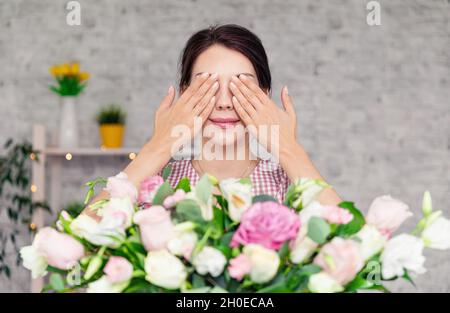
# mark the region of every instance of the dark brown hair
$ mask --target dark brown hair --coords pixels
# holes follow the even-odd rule
[[[233,24],[228,24],[224,25],[215,25],[197,32],[190,37],[185,46],[181,55],[179,64],[180,72],[179,86],[180,92],[190,84],[193,66],[196,59],[201,53],[214,44],[220,44],[230,49],[240,52],[250,60],[255,70],[260,87],[270,93],[271,89],[271,74],[266,53],[261,41],[256,35],[249,30],[241,26]]]

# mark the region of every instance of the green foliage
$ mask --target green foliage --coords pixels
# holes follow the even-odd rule
[[[78,201],[73,201],[68,204],[64,210],[68,212],[70,216],[71,216],[74,218],[78,216],[83,210],[84,209],[84,205],[82,202]]]
[[[356,233],[364,226],[365,222],[365,220],[363,214],[355,207],[353,202],[343,202],[339,204],[340,207],[346,209],[353,215],[353,219],[347,224],[339,225],[336,230],[335,235],[342,237],[348,237]]]
[[[61,96],[76,96],[80,94],[84,89],[86,85],[86,83],[81,81],[80,76],[69,75],[68,76],[64,76],[56,77],[57,85],[58,86],[49,86],[50,90]]]
[[[12,246],[17,256],[15,261],[18,266],[20,263],[19,247],[16,240],[17,236],[23,231],[24,225],[28,226],[31,222],[31,218],[34,211],[39,208],[49,211],[49,207],[47,203],[33,201],[30,188],[31,182],[31,164],[32,160],[38,162],[39,158],[39,151],[34,151],[31,144],[27,142],[20,143],[16,143],[10,138],[5,144],[6,154],[0,157],[0,216],[4,210],[9,221],[6,228],[0,224],[0,274],[10,278],[11,273],[10,266],[6,260],[7,247]]]
[[[124,110],[118,105],[114,104],[110,104],[110,105],[103,107],[98,114],[96,119],[99,125],[100,124],[125,124],[126,116],[126,114]]]
[[[174,191],[170,185],[169,182],[166,181],[159,187],[153,199],[152,204],[155,205],[162,205],[166,197],[167,197],[173,194],[175,192]]]
[[[328,223],[324,220],[321,218],[317,217],[313,216],[315,217],[311,217],[308,223],[308,237],[314,241],[319,244],[322,244],[326,242],[326,240],[330,233],[330,227]]]

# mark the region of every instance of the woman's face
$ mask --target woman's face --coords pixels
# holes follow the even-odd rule
[[[210,115],[203,125],[203,137],[219,145],[230,145],[241,139],[245,134],[243,131],[245,127],[234,108],[232,100],[233,95],[230,90],[229,84],[233,75],[245,74],[258,84],[257,76],[253,66],[248,58],[239,52],[217,44],[210,47],[198,56],[193,66],[191,81],[197,76],[204,72],[218,74],[219,88],[216,94],[216,103],[214,108]]]

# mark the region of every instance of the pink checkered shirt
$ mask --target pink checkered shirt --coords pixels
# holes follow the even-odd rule
[[[277,201],[284,202],[284,196],[290,183],[290,181],[286,173],[282,168],[280,164],[267,160],[263,160],[261,159],[249,176],[252,183],[252,192],[253,196],[261,194],[267,194],[279,200]],[[191,160],[178,160],[169,162],[172,167],[171,173],[167,179],[172,187],[174,188],[183,177],[187,177],[191,181],[191,186],[195,186],[199,179],[200,178],[196,171],[192,165]]]

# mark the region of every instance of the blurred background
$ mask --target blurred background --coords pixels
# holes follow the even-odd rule
[[[448,0],[380,0],[381,25],[368,26],[366,0],[240,0],[212,1],[80,0],[81,25],[67,25],[68,0],[0,0],[0,154],[3,160],[2,174],[13,167],[23,170],[14,188],[23,196],[23,207],[30,207],[32,176],[26,181],[31,167],[26,142],[33,143],[33,137],[46,148],[45,168],[39,167],[40,182],[45,184],[42,200],[58,204],[43,216],[46,224],[51,223],[57,211],[69,207],[77,211],[76,201],[84,200],[86,181],[115,174],[125,167],[151,135],[154,113],[169,85],[176,83],[178,59],[185,42],[193,32],[216,23],[237,23],[249,28],[261,38],[269,57],[273,78],[273,98],[279,103],[280,87],[287,85],[296,105],[298,120],[298,137],[323,175],[344,199],[352,200],[364,212],[376,196],[389,194],[406,202],[417,214],[404,225],[409,230],[418,221],[423,191],[430,190],[435,208],[450,214],[450,8]],[[1,255],[0,292],[30,292],[30,272],[16,265],[17,255],[14,246],[28,245],[34,226],[26,211],[18,209],[19,203],[3,199],[0,213]],[[450,292],[450,252],[426,251],[428,273],[416,279],[417,289],[403,280],[390,287],[397,292]],[[52,65],[79,62],[79,73],[87,72],[85,89],[68,104],[48,88],[56,83],[49,70]],[[100,125],[112,123],[122,126],[108,132],[124,132],[120,153],[106,155],[100,147],[105,144],[100,135]],[[74,118],[78,127],[78,149],[58,148],[61,118]],[[9,139],[14,141],[7,147],[2,145]],[[110,109],[113,103],[123,111]],[[52,71],[68,71],[63,66]],[[17,161],[21,152],[23,162]]]

